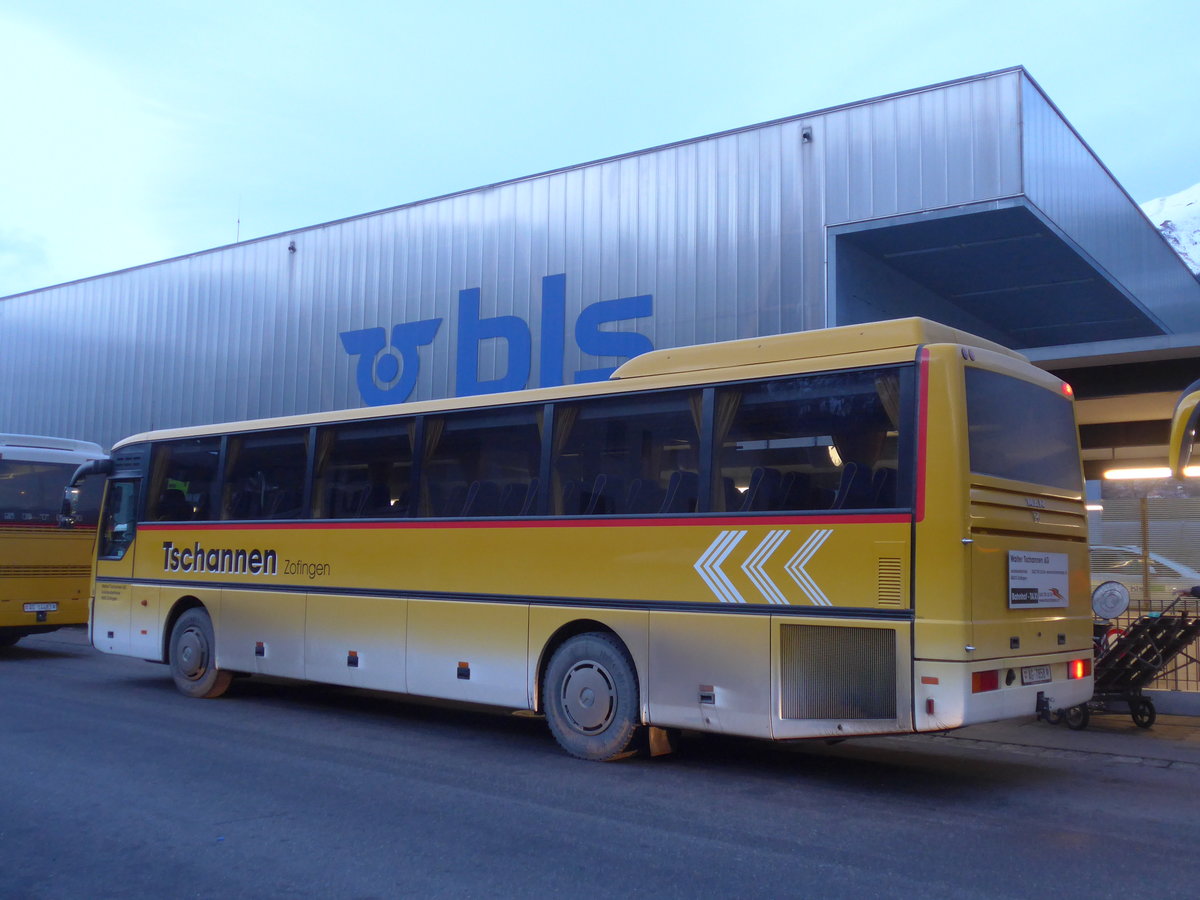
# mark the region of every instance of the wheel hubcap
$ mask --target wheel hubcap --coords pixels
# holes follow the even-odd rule
[[[584,734],[594,734],[604,731],[612,722],[616,708],[617,694],[612,678],[602,665],[591,660],[577,662],[563,678],[561,695],[562,707],[573,727]]]
[[[207,668],[208,660],[208,652],[207,643],[203,635],[194,629],[188,629],[181,637],[176,650],[177,669],[185,677],[191,680],[195,680],[203,675]]]

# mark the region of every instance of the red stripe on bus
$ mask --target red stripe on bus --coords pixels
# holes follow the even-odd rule
[[[315,520],[272,523],[259,520],[240,522],[227,521],[200,523],[142,523],[137,527],[142,531],[179,530],[203,531],[238,530],[273,531],[300,530],[422,529],[499,528],[582,528],[615,527],[743,527],[789,525],[793,526],[843,524],[904,524],[912,521],[909,514],[879,514],[875,515],[743,517],[722,517],[699,519],[631,519],[627,518],[562,520],[483,519],[477,520],[453,519],[378,521]]]

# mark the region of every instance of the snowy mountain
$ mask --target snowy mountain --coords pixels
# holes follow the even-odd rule
[[[1180,255],[1193,273],[1200,278],[1200,183],[1174,195],[1149,201],[1141,205],[1144,212],[1158,228],[1168,242]]]

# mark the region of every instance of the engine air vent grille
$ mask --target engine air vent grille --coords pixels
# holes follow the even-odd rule
[[[896,719],[896,648],[895,631],[880,628],[783,625],[781,629],[781,714],[783,719]]]

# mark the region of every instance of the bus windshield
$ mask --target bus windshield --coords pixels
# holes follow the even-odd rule
[[[1033,383],[985,369],[969,367],[965,370],[970,466],[973,473],[1049,486],[1076,492],[1082,492],[1082,476],[1072,406],[1068,398]]]
[[[36,461],[0,459],[0,522],[49,525],[55,524],[62,504],[63,490],[76,468],[76,463],[59,463]],[[95,526],[97,519],[103,481],[93,478],[85,487],[79,502],[79,524]]]

